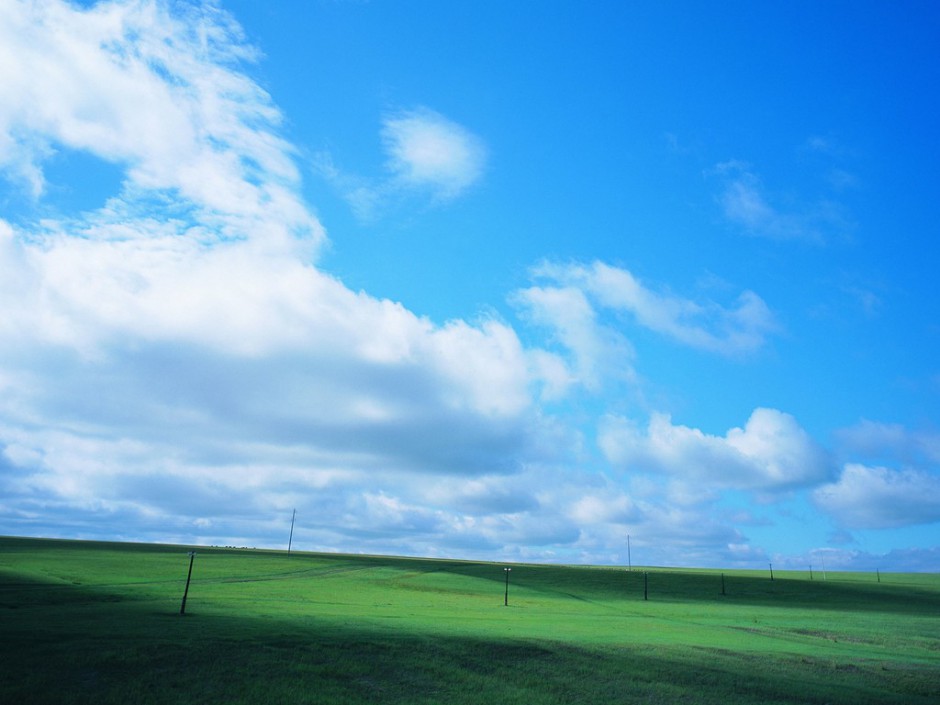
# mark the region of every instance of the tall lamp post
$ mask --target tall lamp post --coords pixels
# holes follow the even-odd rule
[[[504,568],[505,576],[505,587],[504,606],[508,606],[508,597],[509,583],[510,573],[512,569],[508,567]]]

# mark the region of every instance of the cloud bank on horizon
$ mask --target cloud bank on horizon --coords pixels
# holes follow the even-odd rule
[[[326,251],[348,246],[317,213],[306,183],[320,179],[367,227],[380,227],[390,213],[432,218],[482,189],[505,157],[483,132],[421,102],[375,114],[376,177],[343,170],[343,155],[297,142],[275,96],[253,74],[264,61],[235,18],[215,3],[115,0],[86,7],[62,1],[1,0],[0,5],[0,523],[0,533],[267,546],[280,546],[291,509],[298,508],[297,543],[305,548],[513,560],[623,562],[626,536],[648,563],[712,565],[803,565],[821,552],[830,566],[936,570],[940,519],[940,431],[883,420],[801,425],[798,411],[758,400],[724,427],[704,416],[697,426],[674,422],[684,407],[654,356],[741,374],[779,355],[796,322],[756,285],[738,286],[711,271],[698,271],[703,285],[680,292],[624,265],[625,254],[598,249],[586,257],[554,256],[555,247],[527,265],[524,284],[499,292],[476,313],[435,320],[419,308],[348,285],[330,269]],[[776,205],[750,166],[727,159],[706,171],[718,218],[770,247],[813,247],[844,234],[844,207],[822,200]],[[69,206],[62,193],[81,188],[81,174],[61,175],[70,157],[111,173],[111,190],[91,205]],[[480,220],[480,249],[526,234],[492,231]],[[815,529],[798,539],[779,538],[808,517]],[[475,261],[452,278],[479,277]],[[863,546],[856,536],[884,537]]]

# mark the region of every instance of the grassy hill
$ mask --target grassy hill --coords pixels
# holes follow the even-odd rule
[[[612,703],[940,703],[940,575],[827,573],[827,579],[802,573],[721,571],[512,565],[507,607],[504,565],[440,560],[197,548],[185,617],[179,614],[189,560],[188,547],[0,538],[0,702],[57,703]]]

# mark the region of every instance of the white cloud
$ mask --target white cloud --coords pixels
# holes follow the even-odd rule
[[[583,526],[589,526],[601,523],[619,523],[623,524],[637,521],[642,517],[642,513],[630,496],[622,492],[609,492],[588,493],[576,499],[571,505],[569,511],[571,518]]]
[[[432,485],[419,488],[424,500],[436,506],[445,506],[462,513],[473,515],[515,514],[537,508],[538,503],[533,494],[533,489],[527,478],[518,475],[512,476],[487,475],[473,478],[460,477],[442,478]]]
[[[630,343],[616,331],[599,323],[594,309],[585,294],[579,289],[572,287],[531,287],[515,293],[512,299],[530,322],[551,329],[556,341],[572,353],[573,367],[563,380],[557,375],[556,385],[566,386],[576,381],[593,390],[599,389],[602,383],[611,377],[629,379],[633,377],[632,365],[634,354]]]
[[[487,160],[487,151],[483,140],[461,125],[426,107],[419,107],[390,114],[383,119],[380,133],[386,159],[385,166],[387,174],[383,177],[369,178],[348,173],[337,167],[331,154],[324,153],[318,156],[317,163],[320,173],[338,189],[360,218],[366,220],[374,219],[404,201],[414,198],[429,198],[432,203],[448,202],[458,197],[482,178]]]
[[[815,502],[846,526],[862,529],[899,527],[940,522],[940,478],[935,474],[912,469],[898,470],[852,463],[846,464],[838,481],[819,488],[812,494]]]
[[[731,428],[724,437],[707,434],[698,429],[672,424],[670,416],[663,414],[653,414],[646,428],[642,428],[627,418],[608,416],[600,426],[598,442],[609,462],[628,472],[658,472],[708,487],[736,488],[760,491],[777,491],[812,485],[829,478],[831,470],[828,456],[797,423],[793,417],[777,410],[757,408],[743,428]]]
[[[413,187],[428,188],[438,197],[448,199],[456,196],[479,179],[484,169],[486,151],[480,139],[456,123],[424,107],[388,116],[383,122],[382,137],[388,157],[388,167],[400,183]]]
[[[771,197],[760,178],[747,163],[736,160],[731,160],[716,165],[710,174],[720,180],[723,187],[717,199],[725,217],[750,235],[777,240],[798,240],[821,244],[834,234],[842,234],[851,228],[841,206],[836,202],[826,197],[819,197],[807,203],[800,201],[779,203],[784,199]]]
[[[534,287],[517,292],[515,299],[539,323],[555,328],[560,341],[574,352],[581,373],[590,372],[594,364],[615,359],[622,368],[627,368],[632,356],[629,343],[610,326],[598,322],[599,312],[629,313],[638,324],[691,347],[729,355],[747,354],[763,346],[768,335],[779,329],[774,316],[763,300],[751,290],[742,292],[733,306],[725,307],[710,301],[698,302],[673,295],[656,292],[645,285],[628,270],[598,262],[588,265],[575,264],[563,265],[545,263],[534,270],[534,275],[555,285]]]
[[[780,215],[766,202],[760,182],[755,175],[734,164],[725,163],[718,166],[719,172],[724,173],[734,170],[737,174],[727,182],[725,190],[719,199],[727,218],[753,231],[761,231],[768,230],[777,231],[781,230]]]
[[[892,528],[940,522],[940,477],[935,470],[940,457],[940,435],[929,429],[910,429],[901,424],[865,420],[835,433],[840,455],[848,459],[838,480],[818,488],[813,494],[816,504],[834,516],[839,522],[851,528]]]

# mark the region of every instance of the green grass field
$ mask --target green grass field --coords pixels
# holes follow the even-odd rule
[[[725,572],[723,596],[720,571],[648,569],[648,600],[644,600],[644,570],[513,564],[506,607],[503,565],[452,561],[198,548],[184,617],[179,614],[189,560],[186,547],[0,538],[0,703],[526,703],[904,703],[940,703],[940,576],[933,574],[829,574],[810,580],[808,573]]]

